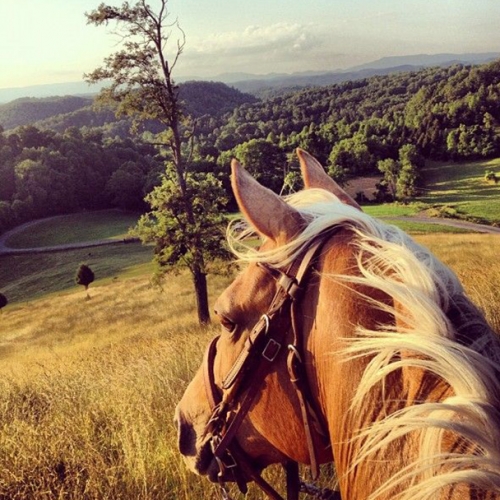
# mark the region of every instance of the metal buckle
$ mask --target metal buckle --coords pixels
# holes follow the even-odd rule
[[[300,363],[302,363],[302,359],[298,350],[295,345],[291,344],[288,345],[288,350],[293,353],[293,355],[297,358]]]
[[[271,338],[266,345],[262,352],[262,355],[267,361],[272,362],[274,361],[281,348],[281,344]]]
[[[270,320],[268,315],[267,314],[263,314],[261,318],[262,319],[263,319],[265,323],[265,327],[264,334],[266,335],[268,333],[270,325]]]

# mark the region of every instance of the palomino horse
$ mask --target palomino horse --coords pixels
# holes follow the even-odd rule
[[[215,481],[236,480],[244,490],[247,480],[259,481],[259,472],[271,463],[316,465],[334,460],[343,500],[390,499],[500,499],[500,345],[495,334],[466,296],[454,273],[400,230],[380,222],[363,213],[354,201],[329,178],[316,160],[302,150],[298,151],[305,189],[284,200],[256,182],[235,160],[232,165],[232,186],[237,202],[250,230],[262,240],[260,248],[245,243],[242,225],[234,227],[229,241],[237,256],[248,265],[216,302],[215,312],[222,326],[222,334],[211,342],[202,366],[191,382],[176,410],[180,450],[190,469]],[[281,497],[264,487],[271,499]]]

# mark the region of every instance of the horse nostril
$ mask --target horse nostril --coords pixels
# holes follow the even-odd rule
[[[180,414],[174,418],[174,422],[177,428],[178,438],[178,448],[181,454],[185,456],[196,456],[196,433],[191,424],[187,422],[185,418]]]

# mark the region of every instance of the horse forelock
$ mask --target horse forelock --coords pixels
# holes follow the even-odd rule
[[[280,247],[265,252],[243,242],[252,231],[234,222],[228,232],[228,241],[236,256],[243,262],[264,262],[280,267],[285,266],[299,256],[310,241],[332,228],[345,227],[352,231],[359,272],[331,278],[380,290],[390,297],[395,305],[373,301],[373,306],[390,313],[398,325],[379,325],[376,330],[359,328],[343,354],[347,357],[368,357],[370,361],[352,401],[351,412],[360,412],[368,393],[376,386],[383,384],[389,374],[404,369],[424,370],[443,382],[451,389],[445,399],[440,401],[418,401],[382,418],[368,427],[360,428],[353,439],[360,441],[357,456],[350,467],[360,466],[394,441],[410,434],[415,436],[420,448],[415,460],[370,495],[370,499],[389,497],[408,500],[438,498],[442,488],[458,484],[467,484],[488,491],[500,493],[500,394],[499,377],[500,343],[481,315],[466,296],[456,275],[429,252],[396,227],[383,223],[352,207],[341,203],[335,195],[320,189],[308,189],[288,197],[286,201],[300,212],[307,224],[297,237]],[[462,452],[441,446],[450,433],[463,448]],[[398,486],[404,483],[406,487],[403,492]]]

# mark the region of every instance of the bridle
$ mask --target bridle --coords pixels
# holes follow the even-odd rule
[[[263,479],[248,457],[234,438],[261,388],[264,380],[284,351],[283,347],[291,330],[293,339],[288,345],[287,365],[290,379],[295,388],[300,405],[306,439],[309,452],[311,473],[314,480],[319,476],[317,445],[318,440],[326,448],[330,447],[326,423],[311,396],[303,362],[302,344],[297,325],[297,309],[303,289],[303,284],[324,241],[324,236],[316,238],[299,257],[292,262],[286,272],[266,264],[258,264],[274,278],[278,286],[268,311],[258,321],[247,338],[239,355],[219,387],[215,384],[214,369],[218,337],[213,338],[206,351],[203,362],[203,372],[205,389],[212,413],[205,429],[205,437],[209,437],[212,452],[219,467],[219,479],[223,498],[230,499],[224,485],[225,479],[229,473],[244,494],[247,490],[247,480],[253,480],[272,500],[284,500],[273,487]],[[314,487],[300,482],[298,464],[292,460],[284,464],[287,477],[287,500],[297,500],[301,491],[310,493]],[[340,495],[337,491],[316,489],[316,496],[323,499],[340,500]]]

